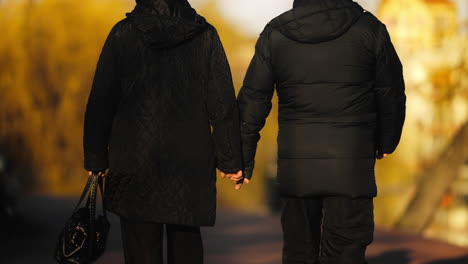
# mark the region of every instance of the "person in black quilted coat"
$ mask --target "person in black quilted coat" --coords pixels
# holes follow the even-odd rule
[[[138,0],[135,9],[113,27],[105,43],[100,56],[86,110],[84,126],[84,166],[88,171],[104,173],[109,169],[106,176],[105,204],[109,210],[121,216],[122,234],[126,263],[162,263],[162,230],[165,223],[168,240],[169,263],[203,263],[203,251],[199,226],[214,226],[216,210],[216,168],[229,176],[239,176],[242,171],[239,116],[229,65],[216,30],[190,6],[187,0]]]
[[[244,176],[250,180],[254,166],[254,158],[261,130],[272,106],[271,99],[275,89],[279,99],[278,170],[277,180],[280,192],[285,198],[285,206],[282,217],[284,240],[283,263],[304,263],[363,264],[366,246],[373,240],[373,198],[377,193],[374,171],[375,160],[394,152],[399,142],[405,117],[405,88],[401,63],[384,24],[352,0],[295,0],[293,9],[277,17],[269,23],[259,37],[254,55],[238,97],[238,102],[241,114],[241,131],[245,171]]]

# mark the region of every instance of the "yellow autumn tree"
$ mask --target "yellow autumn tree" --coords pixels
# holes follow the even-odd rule
[[[98,1],[88,0],[73,1],[59,0],[47,0],[31,1],[0,1],[0,26],[2,33],[0,44],[0,144],[13,161],[16,169],[20,172],[26,185],[35,190],[45,190],[49,193],[55,194],[76,193],[82,186],[83,178],[78,175],[85,175],[82,165],[82,133],[83,111],[99,53],[106,37],[111,28],[125,13],[129,6],[129,1],[103,0]]]

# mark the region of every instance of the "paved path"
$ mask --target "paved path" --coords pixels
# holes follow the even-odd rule
[[[237,212],[224,209],[218,211],[217,227],[203,229],[205,242],[206,264],[281,264],[281,235],[278,218]],[[6,237],[2,235],[0,239],[0,264],[49,264],[54,263],[52,255],[56,237],[62,225],[72,209],[75,199],[62,199],[30,196],[23,198],[20,202],[20,210],[23,217],[14,224],[8,227],[10,235]],[[468,248],[455,247],[442,242],[424,239],[417,236],[400,234],[392,231],[378,230],[376,234],[375,241],[368,251],[368,258],[369,264],[468,264]],[[112,226],[107,253],[96,264],[123,264],[117,217],[111,216]],[[5,233],[5,229],[1,229],[0,235]]]

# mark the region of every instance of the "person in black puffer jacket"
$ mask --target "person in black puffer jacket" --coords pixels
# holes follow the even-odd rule
[[[106,208],[120,216],[125,259],[127,264],[162,263],[163,231],[165,226],[168,241],[168,260],[170,264],[198,264],[203,262],[202,240],[199,226],[214,226],[216,211],[216,168],[228,175],[240,176],[242,169],[239,116],[229,65],[216,29],[194,11],[186,0],[138,0],[135,9],[113,27],[105,43],[100,56],[86,110],[84,126],[84,167],[91,172],[107,173],[104,199]]]
[[[375,160],[394,152],[399,142],[405,117],[405,88],[401,63],[384,24],[352,0],[295,0],[293,9],[273,19],[265,28],[258,39],[255,52],[238,97],[238,102],[241,114],[241,132],[245,170],[244,175],[247,179],[251,178],[254,165],[254,158],[261,130],[270,111],[272,95],[276,88],[279,99],[278,172],[277,179],[280,191],[285,200],[282,221],[284,237],[283,263],[343,263],[364,264],[365,248],[372,242],[374,225],[373,216],[373,199],[377,194],[374,170]]]

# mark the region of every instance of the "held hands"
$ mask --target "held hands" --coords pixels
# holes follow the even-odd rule
[[[248,184],[251,182],[248,179],[243,177],[243,175],[242,170],[240,170],[236,173],[226,173],[222,172],[220,173],[222,178],[226,178],[230,179],[234,184],[235,182],[235,189],[237,190],[241,189],[241,188],[244,183]]]

